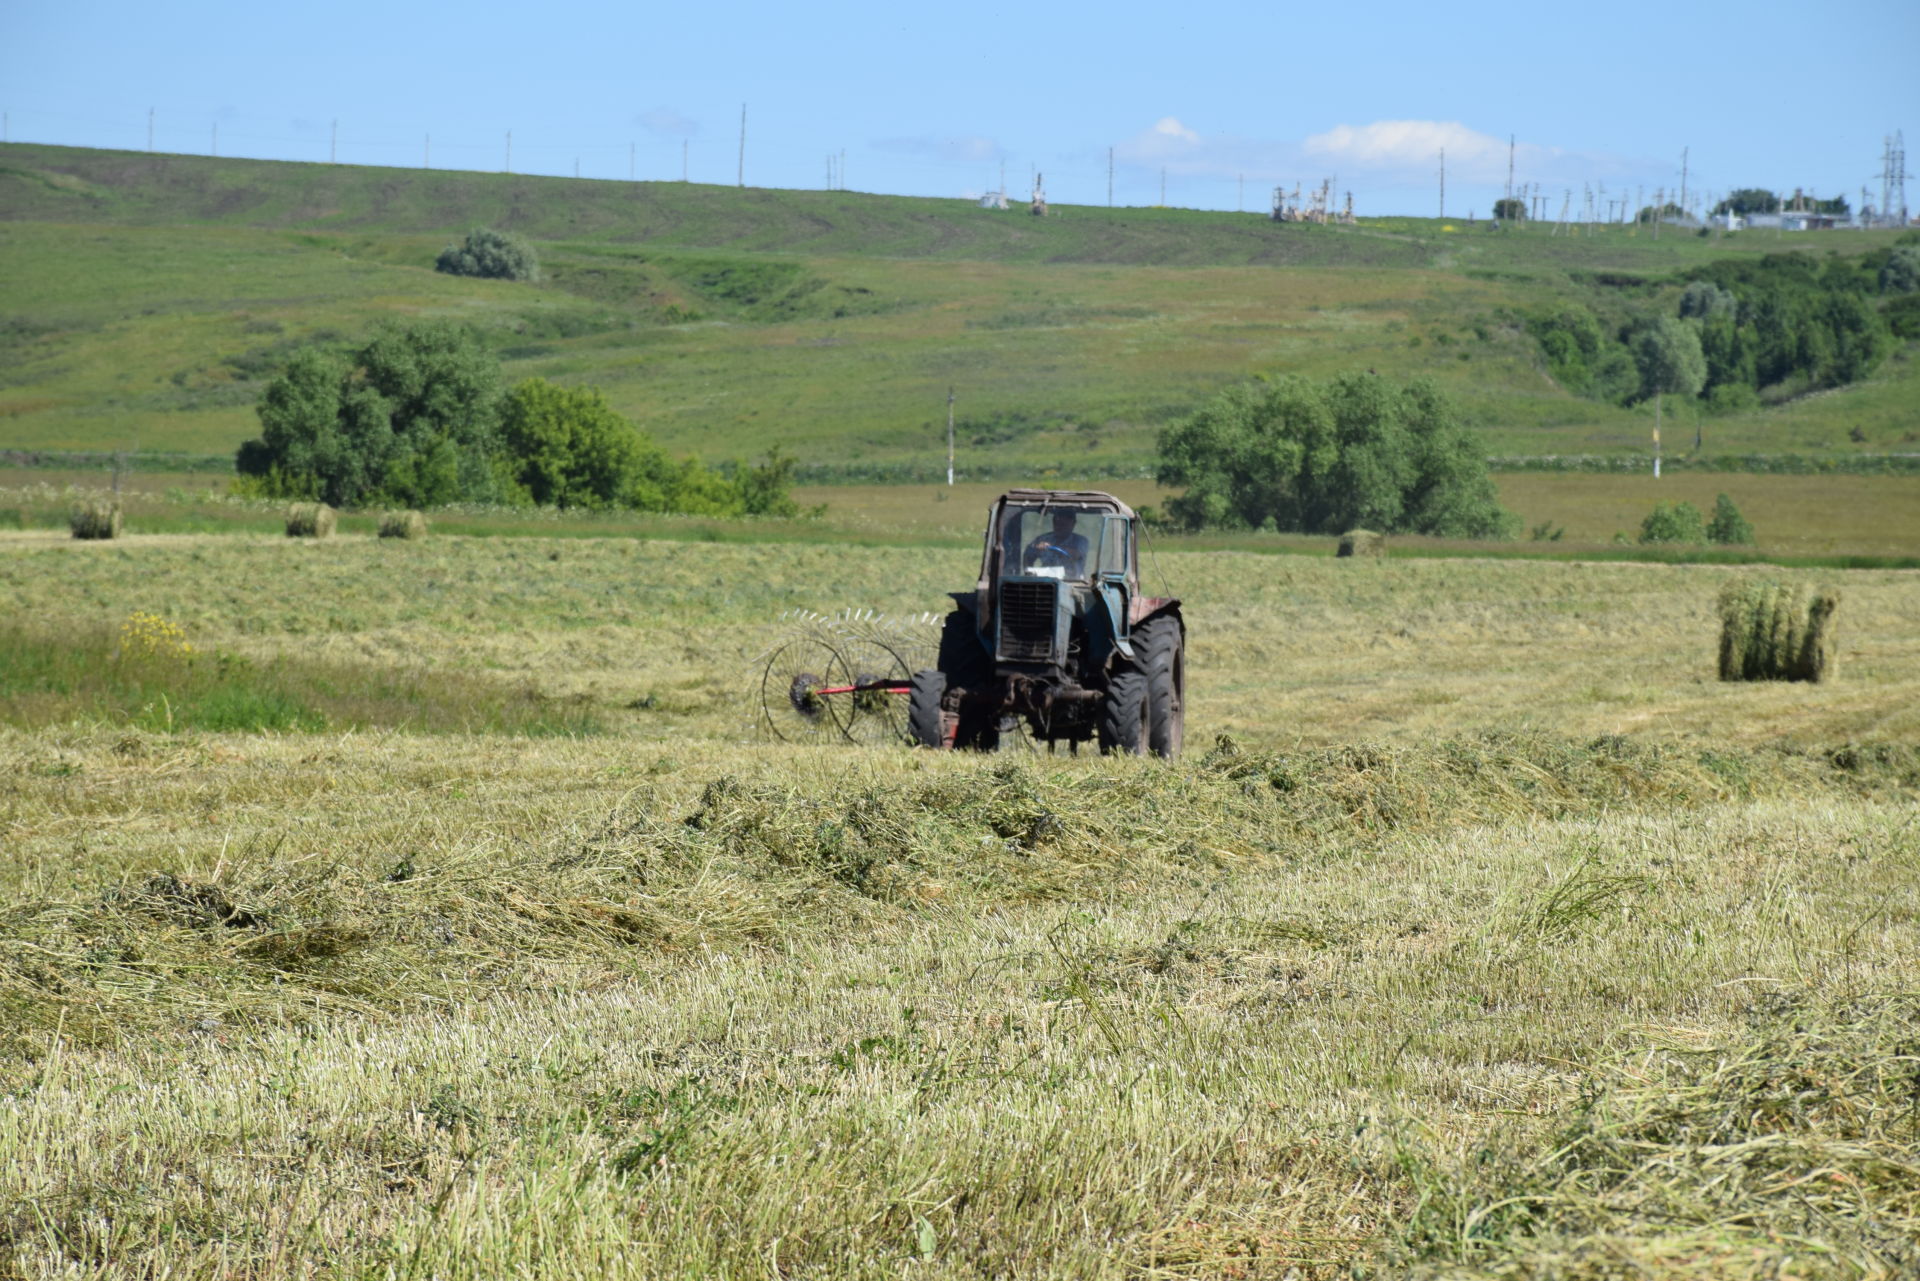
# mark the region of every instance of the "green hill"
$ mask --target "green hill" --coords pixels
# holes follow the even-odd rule
[[[0,150],[0,446],[61,451],[124,447],[224,454],[255,430],[251,408],[263,379],[301,342],[354,338],[385,318],[448,317],[476,324],[498,345],[510,374],[594,384],[671,448],[716,458],[784,445],[807,462],[848,470],[933,466],[943,460],[945,396],[956,389],[962,463],[1100,477],[1146,466],[1156,430],[1216,387],[1259,373],[1327,373],[1357,367],[1438,377],[1466,404],[1493,454],[1600,453],[1640,448],[1646,416],[1572,398],[1549,380],[1516,318],[1559,301],[1643,294],[1681,267],[1717,257],[1792,249],[1854,253],[1886,242],[1885,233],[1654,239],[1619,227],[1567,237],[1416,219],[1366,220],[1351,229],[1285,225],[1247,214],[1057,206],[1045,220],[949,200],[165,156],[13,144]],[[1885,453],[1913,431],[1914,363],[1903,354],[1863,386],[1706,424],[1710,449],[1726,452]],[[431,270],[437,250],[475,224],[511,230],[536,242],[545,277],[538,285],[456,279]]]

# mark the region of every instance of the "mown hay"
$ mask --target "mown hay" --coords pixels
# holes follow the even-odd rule
[[[328,538],[334,534],[337,523],[337,512],[326,503],[297,503],[290,506],[286,515],[285,530],[288,537]]]
[[[1379,557],[1385,555],[1385,538],[1383,534],[1365,529],[1353,529],[1342,535],[1336,553],[1338,557]]]
[[[1821,682],[1837,677],[1837,645],[1834,617],[1840,593],[1823,589],[1810,591],[1803,585],[1749,578],[1729,584],[1720,597],[1721,631],[1719,663],[1721,681],[1779,680]]]
[[[379,538],[416,539],[424,538],[428,531],[427,521],[423,514],[416,510],[386,512],[382,514],[378,528]]]
[[[1581,1281],[1647,1276],[1704,1278],[1920,1276],[1920,1126],[1914,1109],[1920,994],[1892,992],[1826,999],[1805,995],[1768,997],[1749,1011],[1746,1031],[1715,1044],[1684,1044],[1640,1052],[1588,1071],[1577,1094],[1543,1132],[1519,1128],[1437,1160],[1423,1143],[1401,1153],[1422,1191],[1403,1237],[1413,1277],[1553,1277]]]
[[[119,538],[123,531],[123,518],[121,506],[116,502],[93,500],[74,504],[68,513],[72,538],[92,540]]]

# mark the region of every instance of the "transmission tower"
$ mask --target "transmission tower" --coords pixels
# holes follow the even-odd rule
[[[1903,133],[1898,131],[1885,139],[1880,213],[1882,220],[1891,221],[1893,225],[1904,225],[1908,217],[1905,189],[1905,159]]]

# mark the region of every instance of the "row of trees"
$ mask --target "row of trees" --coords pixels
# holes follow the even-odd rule
[[[1844,385],[1868,375],[1891,350],[1896,336],[1920,336],[1920,242],[1853,258],[1776,253],[1757,260],[1720,261],[1692,271],[1672,313],[1627,308],[1606,324],[1590,309],[1575,304],[1529,318],[1528,325],[1554,377],[1570,392],[1625,405],[1666,394],[1702,397],[1712,409],[1739,409],[1756,403],[1760,392],[1778,388],[1789,394]]]
[[[1372,373],[1344,375],[1320,384],[1297,376],[1255,382],[1222,392],[1159,437],[1158,481],[1186,490],[1167,504],[1171,522],[1186,528],[1221,527],[1336,533],[1356,528],[1467,538],[1510,537],[1518,520],[1500,508],[1485,457],[1440,389],[1424,379],[1399,388]]]
[[[565,388],[538,378],[505,388],[497,359],[474,330],[457,325],[429,324],[383,330],[352,351],[313,346],[298,353],[266,387],[256,408],[263,432],[238,450],[236,470],[264,496],[323,501],[340,508],[382,505],[423,508],[465,502],[715,514],[797,514],[790,492],[793,461],[776,452],[763,464],[710,468],[692,459],[675,461],[591,389]]]

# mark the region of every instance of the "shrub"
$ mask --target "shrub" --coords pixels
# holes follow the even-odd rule
[[[1700,511],[1685,500],[1670,505],[1658,503],[1642,523],[1638,541],[1642,544],[1685,543],[1698,544],[1705,540],[1705,527]]]
[[[1731,582],[1722,593],[1719,604],[1722,623],[1718,668],[1722,681],[1779,680],[1821,682],[1837,677],[1837,646],[1833,621],[1840,595],[1836,591],[1808,591],[1804,586],[1754,579]]]
[[[1755,540],[1754,529],[1727,494],[1722,493],[1717,496],[1713,514],[1706,526],[1705,535],[1710,542],[1723,545],[1752,545]]]
[[[1507,537],[1517,522],[1501,508],[1484,458],[1450,403],[1434,385],[1421,380],[1399,389],[1372,374],[1355,374],[1318,384],[1295,376],[1228,389],[1202,405],[1192,417],[1161,432],[1157,476],[1162,485],[1185,487],[1186,492],[1168,502],[1169,518],[1187,529],[1217,526],[1336,534],[1357,528],[1471,538]]]
[[[538,262],[531,247],[514,235],[487,228],[477,228],[469,233],[462,244],[446,246],[436,261],[435,268],[439,272],[464,276],[522,281],[532,281],[538,278]]]

